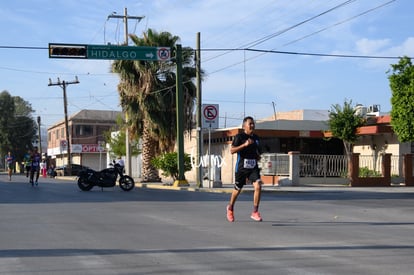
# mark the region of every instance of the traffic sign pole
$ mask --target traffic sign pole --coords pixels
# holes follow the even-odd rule
[[[174,182],[173,186],[183,186],[188,185],[188,181],[184,178],[184,142],[183,138],[184,136],[183,129],[184,131],[183,123],[183,119],[184,115],[183,110],[183,101],[184,101],[182,85],[182,48],[180,44],[176,44],[176,64],[177,68],[176,77],[176,99],[177,113],[176,111],[177,119],[176,117],[177,123],[177,137],[178,151],[177,158],[178,168],[177,166],[179,172],[178,179]]]

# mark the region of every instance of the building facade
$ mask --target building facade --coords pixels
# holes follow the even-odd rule
[[[71,159],[73,164],[77,164],[89,167],[93,169],[99,170],[107,167],[106,149],[104,133],[117,130],[116,119],[123,114],[117,111],[91,110],[82,110],[68,118],[69,134],[69,139],[71,147]],[[67,164],[67,149],[65,127],[65,121],[63,120],[48,128],[48,143],[47,150],[48,156],[53,164],[57,167]]]
[[[334,138],[326,139],[323,132],[329,129],[327,122],[328,116],[328,112],[323,110],[298,110],[293,112],[278,113],[270,118],[261,120],[256,119],[256,128],[255,132],[260,138],[262,153],[281,153],[286,154],[293,151],[299,152],[302,154],[332,154],[343,155],[343,143],[338,139]],[[239,127],[212,130],[210,135],[206,129],[203,130],[203,158],[200,162],[203,168],[203,178],[209,178],[210,181],[221,181],[226,183],[230,183],[234,182],[234,175],[237,158],[237,154],[231,154],[230,149],[233,138],[243,130]],[[185,152],[195,158],[197,150],[195,132],[185,138]],[[196,173],[197,167],[193,166],[192,170],[186,173],[186,178],[190,181],[196,181]],[[213,157],[210,164],[208,155]],[[211,163],[211,170],[207,169]]]

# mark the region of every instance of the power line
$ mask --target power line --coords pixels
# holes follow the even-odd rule
[[[291,44],[295,43],[304,39],[322,32],[334,27],[335,27],[348,22],[361,16],[369,13],[378,9],[379,9],[396,1],[397,0],[392,0],[388,2],[387,2],[373,8],[367,10],[363,12],[351,17],[344,20],[338,22],[327,27],[323,28],[319,30],[309,34],[301,37],[290,42],[284,44],[283,46],[291,45]]]
[[[305,52],[281,51],[274,50],[256,49],[248,47],[250,48],[203,48],[199,50],[204,51],[210,51],[210,52],[214,51],[218,52],[223,51],[227,52],[242,51],[247,51],[267,53],[298,55],[313,56],[332,57],[352,58],[375,59],[398,59],[402,56],[385,56],[363,55],[358,55],[336,54],[317,53]],[[21,46],[23,47],[7,46],[0,46],[0,48],[25,49],[47,49],[49,48],[33,47],[27,47]],[[35,72],[37,71],[32,71],[3,67],[0,66],[0,69],[6,69],[19,71],[30,72]],[[116,73],[108,73],[108,75],[113,75]],[[51,73],[49,72],[38,72],[39,73]],[[90,75],[88,72],[84,75]],[[251,59],[246,59],[249,60]]]
[[[335,10],[347,5],[352,4],[350,3],[357,1],[355,0],[348,0],[336,6],[318,14],[311,17],[293,25],[269,35],[265,36],[261,38],[245,44],[237,48],[251,48],[258,45],[263,43],[273,38],[281,35],[285,33],[302,25],[322,16]],[[205,62],[215,59],[229,53],[230,51],[218,55],[207,59],[206,58]]]

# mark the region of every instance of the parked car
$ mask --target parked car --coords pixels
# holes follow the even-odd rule
[[[58,176],[69,176],[67,165],[63,165],[55,168],[55,174]],[[72,169],[71,174],[71,176],[77,176],[80,171],[86,169],[90,168],[89,167],[76,164],[71,164]]]

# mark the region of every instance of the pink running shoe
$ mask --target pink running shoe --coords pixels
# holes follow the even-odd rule
[[[259,212],[252,212],[251,215],[251,219],[255,220],[256,221],[261,222],[262,220],[262,218]]]
[[[228,205],[226,209],[227,211],[227,220],[230,222],[234,222],[234,215],[233,211],[229,209],[229,207]]]

